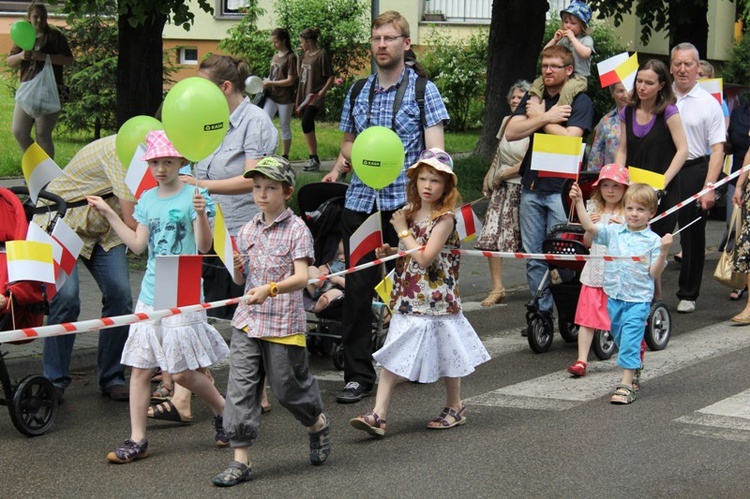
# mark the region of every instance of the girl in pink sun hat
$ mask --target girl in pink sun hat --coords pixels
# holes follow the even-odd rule
[[[146,437],[147,412],[151,393],[150,380],[153,370],[158,367],[164,372],[172,374],[174,380],[208,402],[214,412],[215,440],[216,446],[227,446],[228,442],[223,426],[224,399],[209,378],[198,370],[212,365],[228,355],[229,349],[220,334],[206,322],[205,311],[176,314],[160,320],[150,320],[131,324],[121,363],[132,367],[130,382],[130,401],[131,435],[121,446],[107,455],[109,462],[121,464],[144,458],[150,454]],[[130,228],[99,196],[87,196],[88,204],[102,213],[125,244],[136,254],[148,250],[148,260],[135,312],[148,313],[154,310],[156,255],[193,255],[206,252],[211,248],[212,234],[208,218],[214,214],[216,207],[206,191],[181,182],[178,170],[188,162],[173,146],[163,131],[152,131],[147,136],[147,151],[143,157],[159,185],[143,193],[135,206],[134,217],[138,224],[135,229]],[[178,413],[170,401],[163,404],[166,417],[178,422],[189,422]]]
[[[574,321],[579,327],[578,334],[578,359],[566,369],[573,377],[581,377],[586,375],[588,357],[596,328],[605,331],[611,330],[607,306],[608,298],[603,289],[604,281],[604,260],[588,260],[585,265],[580,276],[581,288]],[[624,196],[629,184],[629,173],[626,167],[612,163],[606,165],[601,169],[598,180],[593,184],[595,190],[587,204],[587,211],[594,223],[619,224],[624,223]],[[606,245],[592,243],[588,234],[584,241],[590,245],[590,255],[604,255],[607,249]]]

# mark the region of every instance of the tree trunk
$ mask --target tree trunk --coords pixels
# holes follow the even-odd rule
[[[496,136],[503,118],[511,112],[506,97],[510,86],[519,79],[525,79],[531,82],[536,76],[536,65],[542,44],[546,20],[545,16],[549,6],[547,0],[495,0],[493,4],[492,17],[489,34],[487,80],[485,103],[484,124],[480,138],[474,153],[488,160],[494,155],[497,145]]]
[[[118,16],[119,42],[119,53],[117,69],[117,124],[118,128],[131,117],[138,115],[146,115],[153,116],[163,100],[163,56],[162,33],[167,17],[162,14],[154,14],[138,27],[132,27],[129,23],[129,13]]]
[[[671,3],[670,5],[670,48],[679,43],[686,42],[692,43],[698,50],[700,56],[703,60],[707,58],[707,43],[709,26],[707,20],[708,4],[707,0],[691,0]]]

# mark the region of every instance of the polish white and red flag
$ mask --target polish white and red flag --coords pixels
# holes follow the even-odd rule
[[[138,200],[142,193],[158,185],[148,166],[148,162],[141,159],[146,154],[146,148],[142,142],[137,149],[126,172],[125,181],[129,189]]]
[[[481,232],[483,227],[479,219],[472,208],[471,204],[466,204],[459,208],[456,213],[456,230],[461,241],[469,241],[475,238]]]
[[[352,235],[349,242],[350,254],[350,267],[354,266],[368,253],[383,245],[381,219],[381,215],[379,211],[368,217]]]
[[[705,90],[713,96],[721,104],[723,100],[723,78],[709,78],[707,79],[699,79],[698,84]]]
[[[70,275],[74,269],[79,255],[85,242],[79,237],[77,233],[66,224],[63,219],[58,219],[52,232],[51,236],[60,247],[61,254],[59,260],[55,260],[66,274]]]
[[[155,282],[159,284],[158,292],[154,292],[154,310],[161,310],[197,304],[201,303],[201,289],[202,255],[167,255],[165,256],[157,256],[155,264]]]

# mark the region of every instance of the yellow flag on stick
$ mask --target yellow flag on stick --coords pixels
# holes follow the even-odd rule
[[[665,188],[665,175],[639,168],[632,166],[628,167],[631,184],[638,183],[643,183],[651,186],[657,189],[661,190]]]

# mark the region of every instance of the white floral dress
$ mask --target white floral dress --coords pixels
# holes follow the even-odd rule
[[[472,326],[462,314],[458,286],[460,256],[444,252],[439,254],[429,268],[423,268],[409,256],[398,259],[396,263],[395,283],[391,298],[391,308],[394,312],[384,346],[372,355],[376,361],[389,371],[413,381],[427,383],[436,381],[442,377],[462,377],[472,373],[477,365],[488,361],[490,357]],[[410,222],[410,230],[420,245],[425,245],[438,220],[425,219],[417,222]],[[460,243],[456,231],[446,242],[446,248],[458,248]],[[454,217],[453,213],[444,215]]]

